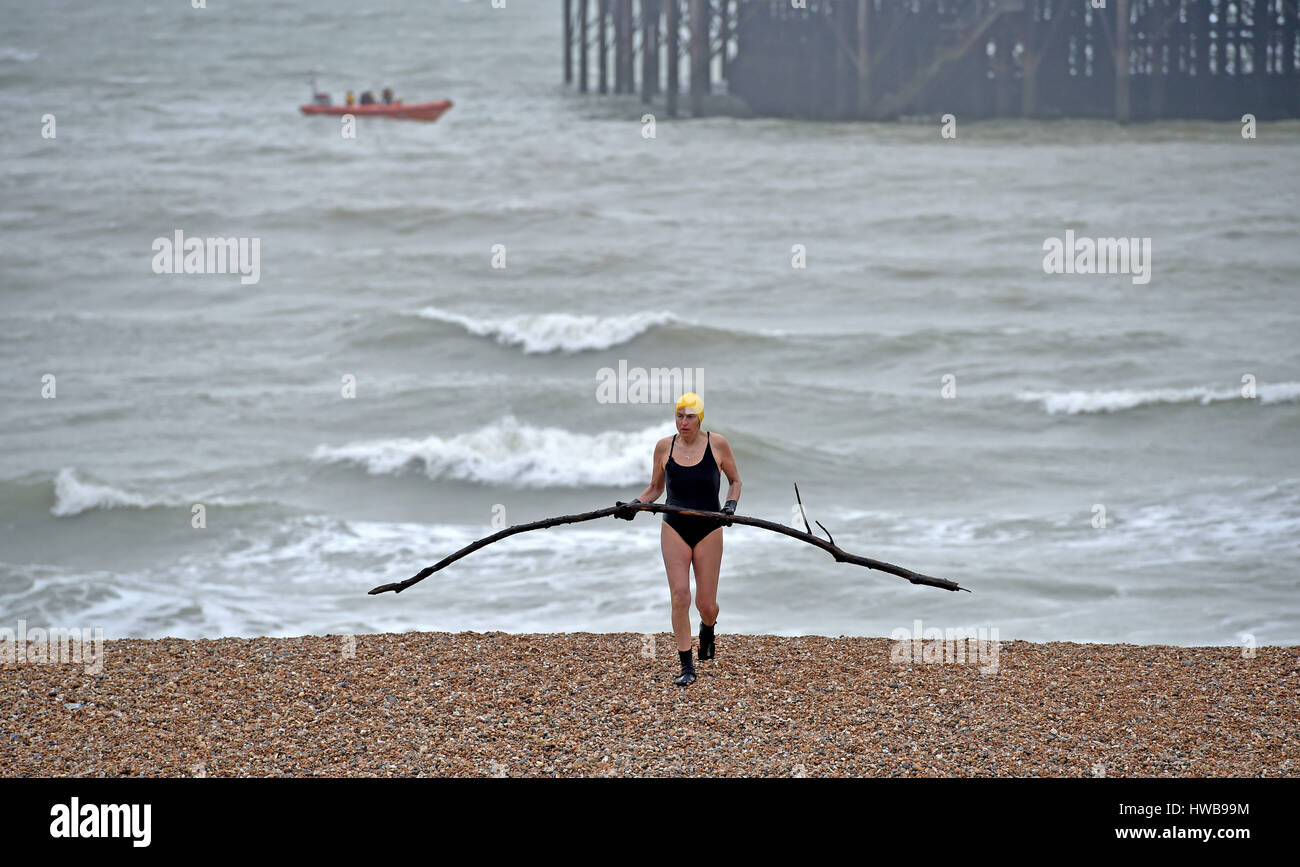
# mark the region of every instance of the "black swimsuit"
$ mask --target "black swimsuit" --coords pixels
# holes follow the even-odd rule
[[[681,507],[715,512],[720,510],[718,495],[720,480],[720,471],[711,451],[711,431],[701,461],[689,466],[682,466],[671,457],[677,434],[673,439],[665,469],[667,482],[667,504]],[[724,525],[720,520],[665,512],[664,521],[670,525],[692,549],[705,537],[714,530]]]

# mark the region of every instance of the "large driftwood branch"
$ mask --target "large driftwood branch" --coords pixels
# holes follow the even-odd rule
[[[920,574],[899,566],[845,552],[833,543],[779,523],[740,515],[726,515],[721,512],[703,511],[656,503],[613,506],[585,513],[560,516],[513,526],[473,542],[406,580],[379,586],[369,591],[369,596],[389,591],[400,592],[467,555],[497,541],[519,533],[571,523],[583,522],[613,515],[622,508],[655,513],[671,513],[712,518],[727,522],[757,527],[786,535],[809,543],[830,553],[837,562],[845,562],[896,575],[914,584],[923,584],[952,591],[965,590],[952,581]]]

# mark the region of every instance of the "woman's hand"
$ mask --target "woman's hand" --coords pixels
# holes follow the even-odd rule
[[[722,509],[722,512],[727,515],[734,515],[735,509],[738,501],[733,499],[731,500],[727,500]],[[732,522],[727,520],[723,526],[731,526]]]
[[[637,511],[630,508],[624,508],[636,504],[642,503],[639,499],[635,499],[629,503],[621,501],[616,501],[616,506],[622,507],[613,514],[617,518],[630,521],[634,519]]]

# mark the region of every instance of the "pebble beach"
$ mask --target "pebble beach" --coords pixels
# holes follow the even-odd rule
[[[897,643],[885,638],[718,634],[716,660],[696,661],[697,683],[676,687],[677,653],[670,634],[412,633],[211,640],[129,639],[104,641],[101,665],[0,662],[0,775],[7,777],[1168,777],[1295,777],[1300,769],[1295,729],[1300,716],[1300,648],[1000,642],[995,661],[900,662]]]

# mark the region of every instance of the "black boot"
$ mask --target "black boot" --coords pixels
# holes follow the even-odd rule
[[[692,660],[692,650],[686,651],[679,651],[679,657],[681,661],[681,674],[673,681],[675,685],[685,686],[696,681],[696,672]]]
[[[714,658],[716,654],[714,630],[716,623],[712,625],[706,625],[701,622],[699,634],[699,658],[702,660],[710,660]]]

